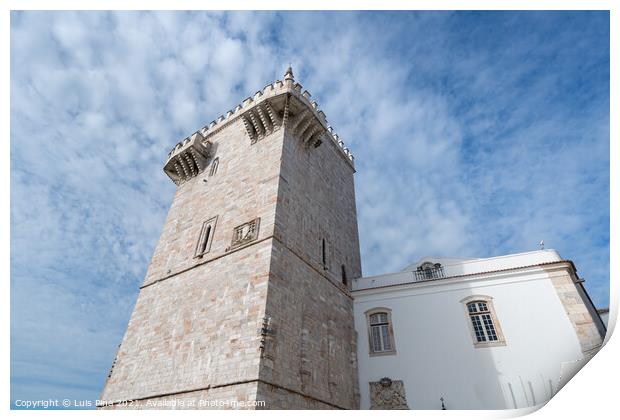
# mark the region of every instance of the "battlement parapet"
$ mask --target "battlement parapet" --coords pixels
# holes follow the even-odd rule
[[[174,159],[185,147],[191,138],[200,135],[203,149],[193,143],[191,150],[198,156],[210,147],[208,138],[220,131],[237,119],[241,119],[251,142],[255,143],[284,126],[288,123],[295,134],[299,136],[305,146],[319,147],[325,138],[331,141],[346,160],[354,169],[354,156],[328,123],[325,113],[320,109],[317,102],[311,99],[311,94],[299,83],[294,80],[292,72],[289,66],[283,81],[277,80],[267,85],[252,96],[248,97],[235,107],[203,127],[191,136],[178,143],[170,152],[164,170],[169,177],[176,183],[192,177],[204,169],[199,166],[205,164],[204,160],[200,158],[194,160],[193,172],[191,166],[187,168],[188,177],[179,159]],[[171,169],[170,165],[176,162],[181,171],[183,178],[176,169]],[[184,161],[189,165],[185,155],[194,156],[184,152]]]

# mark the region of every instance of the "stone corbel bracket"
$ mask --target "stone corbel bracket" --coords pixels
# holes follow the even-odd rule
[[[252,144],[260,140],[266,136],[272,133],[280,128],[282,124],[282,120],[279,114],[274,108],[268,99],[258,103],[241,116],[244,126]],[[261,91],[256,93],[258,96],[262,95]]]
[[[192,135],[176,145],[174,149],[169,154],[168,159],[164,167],[164,172],[171,178],[174,183],[178,185],[196,176],[206,168],[211,149],[211,143],[204,138],[198,131]]]
[[[288,127],[292,134],[298,137],[306,148],[313,147],[318,147],[322,144],[324,135],[327,131],[326,124],[321,121],[320,116],[316,112],[312,112],[317,109],[316,102],[313,101],[310,105],[310,107],[301,107],[294,116],[290,117],[289,116],[290,122]],[[306,90],[303,95],[307,99],[309,95]],[[286,107],[292,107],[292,106],[287,99]],[[285,110],[287,114],[291,112],[290,108]]]

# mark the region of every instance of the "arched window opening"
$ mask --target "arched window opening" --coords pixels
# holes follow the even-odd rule
[[[219,157],[216,157],[211,164],[210,173],[209,171],[209,176],[212,176],[216,174],[218,169],[219,163]]]
[[[505,341],[493,306],[492,297],[471,297],[463,301],[466,307],[467,313],[469,317],[470,328],[474,342],[477,347],[485,347],[491,345],[504,345]]]
[[[391,311],[388,309],[382,308],[378,308],[367,312],[367,316],[369,337],[370,355],[378,355],[395,354],[394,336],[391,318]]]

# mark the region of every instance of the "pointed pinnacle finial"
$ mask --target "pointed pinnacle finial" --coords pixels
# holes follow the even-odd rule
[[[289,65],[284,76],[284,80],[294,80],[293,70],[292,69],[291,65]]]

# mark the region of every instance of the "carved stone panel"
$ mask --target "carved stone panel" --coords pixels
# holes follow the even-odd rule
[[[371,409],[380,409],[384,410],[391,409],[409,409],[406,398],[403,380],[392,380],[389,378],[383,378],[379,381],[369,383],[370,387],[370,395]]]
[[[230,250],[241,246],[253,241],[257,239],[259,230],[260,218],[257,218],[253,220],[236,227],[234,230]]]

